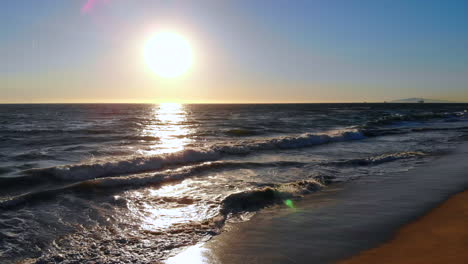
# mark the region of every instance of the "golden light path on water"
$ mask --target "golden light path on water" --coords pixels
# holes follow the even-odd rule
[[[146,154],[157,154],[170,153],[184,150],[185,146],[191,142],[191,139],[186,136],[193,132],[191,128],[186,124],[187,120],[187,112],[185,109],[184,105],[175,103],[164,103],[154,107],[153,113],[153,121],[144,128],[141,132],[142,136],[150,136],[159,138],[158,144],[152,145],[150,151],[146,152]]]
[[[189,186],[192,181],[188,179],[182,182],[132,191],[126,194],[130,197],[128,207],[133,216],[140,220],[141,229],[152,231],[166,229],[176,224],[195,222],[200,222],[215,215],[212,213],[217,211],[205,204],[190,201],[185,198],[189,197],[194,198],[193,187]],[[193,128],[187,123],[187,112],[184,105],[173,103],[164,103],[154,107],[151,120],[144,128],[141,132],[142,136],[156,137],[160,139],[150,146],[150,150],[143,151],[144,155],[150,156],[177,152],[185,149],[193,140],[189,138],[190,134],[195,132]]]
[[[193,202],[190,197],[197,199],[193,194],[194,190],[189,186],[192,181],[189,179],[177,184],[170,184],[159,187],[151,188],[144,190],[130,192],[129,195],[131,198],[128,202],[127,206],[133,216],[139,219],[141,229],[149,231],[161,231],[177,224],[200,223],[217,215],[218,208],[214,208],[208,204]]]
[[[133,216],[139,219],[141,228],[150,231],[164,230],[170,228],[175,225],[194,222],[201,222],[216,216],[218,209],[202,203],[169,202],[174,198],[179,199],[186,197],[196,198],[195,190],[193,186],[193,180],[189,179],[176,184],[169,184],[144,190],[132,191],[128,193],[131,198],[128,206]],[[145,150],[144,154],[149,156],[182,151],[193,141],[188,135],[195,133],[194,128],[189,125],[187,121],[187,112],[184,105],[173,103],[164,103],[154,107],[150,121],[141,131],[141,135],[158,138],[154,145],[151,145],[149,150]],[[165,263],[170,264],[193,263],[210,263],[211,256],[208,249],[203,247],[203,244],[198,244],[187,248],[178,254],[168,259]],[[285,200],[285,205],[293,209],[295,204],[290,200]]]

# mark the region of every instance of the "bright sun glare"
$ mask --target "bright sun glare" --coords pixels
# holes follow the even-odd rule
[[[144,50],[144,57],[147,64],[153,72],[162,77],[167,78],[171,78],[179,76],[186,72],[191,67],[193,58],[192,54],[192,50],[188,42],[180,35],[172,32],[161,32],[151,37],[146,43]]]

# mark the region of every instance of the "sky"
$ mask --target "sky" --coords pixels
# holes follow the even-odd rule
[[[412,97],[419,97],[468,102],[468,0],[439,1],[431,0],[314,0],[307,1],[267,0],[186,0],[16,0],[2,1],[0,11],[0,103],[158,103],[162,102],[205,103],[375,102]],[[143,52],[146,41],[160,30],[176,32],[188,41],[193,51],[194,61],[189,71],[176,78],[162,78],[151,71],[145,63]]]

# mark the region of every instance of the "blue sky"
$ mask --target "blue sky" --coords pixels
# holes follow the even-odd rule
[[[87,0],[18,0],[3,2],[0,11],[0,102],[266,102],[379,101],[410,97],[422,97],[468,101],[468,17],[468,1],[435,1],[431,0],[393,1],[348,0],[298,1],[274,0],[242,1],[202,0],[198,1],[154,0],[96,0],[90,12],[81,12]],[[181,77],[171,80],[161,79],[149,71],[143,62],[141,51],[147,38],[162,28],[174,31],[186,37],[192,45],[196,59],[190,72]]]

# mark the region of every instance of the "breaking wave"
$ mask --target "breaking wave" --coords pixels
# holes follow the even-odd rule
[[[218,152],[228,154],[248,154],[254,151],[282,149],[291,149],[308,147],[335,142],[366,139],[366,137],[363,133],[357,130],[352,130],[350,131],[341,131],[331,134],[318,134],[308,133],[297,136],[291,136],[281,137],[263,140],[251,141],[241,141],[233,145],[219,146],[214,146],[213,149]]]
[[[365,137],[360,131],[345,131],[330,135],[326,134],[305,134],[298,136],[282,137],[262,140],[237,142],[236,144],[217,146],[215,145],[205,149],[188,149],[178,152],[146,157],[142,156],[134,157],[125,160],[111,161],[83,164],[77,164],[37,169],[32,169],[21,172],[28,179],[40,177],[42,181],[52,180],[67,181],[80,181],[90,179],[114,176],[140,173],[159,170],[169,166],[183,165],[200,162],[220,160],[224,155],[230,155],[249,154],[256,151],[262,151],[280,149],[290,149],[307,147],[329,143],[343,141],[364,139]]]
[[[97,191],[101,194],[107,194],[113,191],[121,191],[125,189],[137,188],[146,186],[163,184],[183,180],[198,173],[211,170],[222,169],[256,168],[280,166],[302,166],[306,165],[305,163],[284,161],[260,163],[254,162],[242,162],[220,161],[206,162],[195,165],[185,166],[172,170],[168,170],[152,173],[115,177],[109,177],[97,179],[92,179],[51,189],[27,193],[22,195],[18,195],[0,203],[0,208],[9,209],[28,203],[40,202],[54,197],[60,194],[68,192],[80,192],[78,193]],[[13,184],[27,184],[28,180],[18,177],[14,183],[15,178],[5,179],[10,181],[9,186]],[[327,179],[320,179],[325,182]]]
[[[295,199],[299,198],[303,195],[319,190],[324,186],[319,181],[313,180],[304,180],[295,182],[283,184],[279,184],[271,186],[232,194],[226,197],[222,202],[221,214],[226,215],[243,212],[256,211],[270,205],[282,203],[286,200]]]
[[[56,188],[28,193],[16,196],[8,200],[0,202],[0,207],[5,209],[12,208],[28,203],[38,202],[53,198],[57,195],[67,192],[96,192],[100,194],[105,194],[114,191],[121,191],[124,189],[129,189],[180,181],[201,173],[213,170],[268,168],[269,167],[305,167],[310,163],[289,161],[259,162],[249,162],[227,161],[220,160],[204,162],[199,164],[183,166],[175,169],[171,169],[150,173],[145,173],[123,176],[106,177],[86,180],[62,186],[56,186]],[[324,184],[328,184],[332,182],[334,177],[321,175],[314,178],[314,180],[308,180],[278,185],[272,184],[264,186],[255,190],[232,195],[223,202],[225,208],[223,212],[230,212],[256,210],[281,200],[293,198],[297,195],[305,194],[320,187]],[[388,162],[404,159],[426,156],[428,154],[420,152],[399,152],[397,153],[389,153],[367,158],[355,159],[331,162],[326,162],[322,165],[351,166],[360,166],[377,165]],[[8,186],[13,189],[15,185],[23,185],[35,183],[30,181],[39,179],[39,177],[22,177],[18,178],[6,178],[2,179],[3,186]]]
[[[111,176],[145,172],[150,171],[158,170],[164,167],[174,165],[181,165],[185,164],[220,159],[220,154],[209,150],[208,151],[187,149],[179,152],[147,157],[140,156],[125,160],[102,162],[103,163],[80,164],[61,166],[39,169],[32,169],[22,172],[26,175],[41,177],[45,177],[65,181],[77,181]]]
[[[445,118],[462,117],[466,113],[458,112],[456,113],[427,113],[403,115],[399,114],[389,115],[370,122],[360,129],[346,130],[328,134],[324,133],[318,134],[310,133],[294,136],[287,136],[256,140],[240,140],[226,145],[214,145],[201,149],[187,149],[179,152],[152,156],[139,156],[113,161],[102,161],[87,163],[26,170],[19,173],[20,177],[0,179],[0,184],[8,183],[11,188],[15,181],[24,183],[28,185],[50,181],[57,181],[74,182],[97,178],[127,175],[159,170],[172,166],[181,166],[194,163],[219,160],[228,155],[246,155],[253,152],[280,149],[295,149],[336,142],[354,140],[360,140],[369,137],[415,132],[422,132],[436,130],[466,129],[466,127],[460,128],[409,128],[411,129],[375,127],[375,125],[385,125],[400,121],[411,120],[423,120],[435,118]],[[232,130],[227,132],[243,136],[251,135],[252,130]],[[143,137],[139,136],[131,139],[150,141],[159,139],[155,137]],[[26,158],[17,155],[17,159]],[[365,163],[369,161],[361,161]]]

